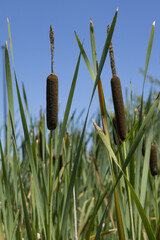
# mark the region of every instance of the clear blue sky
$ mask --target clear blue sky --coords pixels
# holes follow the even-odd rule
[[[10,22],[14,57],[15,67],[20,88],[23,82],[26,90],[30,111],[33,118],[38,117],[41,105],[44,113],[46,106],[46,79],[51,70],[50,54],[49,27],[51,23],[55,34],[54,71],[59,79],[59,95],[60,111],[59,118],[62,119],[66,104],[77,60],[79,54],[79,50],[74,33],[76,31],[81,41],[84,41],[84,48],[91,62],[90,34],[89,30],[90,24],[90,18],[92,18],[94,26],[98,60],[99,60],[105,43],[107,25],[111,23],[117,7],[119,8],[117,21],[113,37],[113,43],[117,70],[117,74],[121,80],[123,93],[126,87],[129,92],[129,83],[132,82],[133,93],[141,94],[142,88],[143,77],[139,72],[139,67],[144,69],[147,47],[150,33],[153,21],[156,21],[152,53],[149,65],[148,74],[160,79],[160,0],[153,1],[139,0],[130,1],[126,0],[103,0],[97,1],[93,0],[45,1],[30,0],[24,1],[6,1],[2,0],[0,10],[0,46],[5,45],[5,39],[9,43],[7,23],[7,16]],[[93,87],[93,82],[90,76],[82,58],[71,112],[77,109],[77,117],[83,108],[87,110]],[[111,71],[108,56],[101,76],[107,103],[111,95],[110,85]],[[3,109],[2,60],[2,49],[0,52],[0,110],[2,114]],[[94,99],[90,113],[96,112],[98,108],[98,96],[96,93]],[[15,113],[19,110],[15,99]],[[145,90],[148,91],[150,84],[146,83]],[[16,99],[15,86],[14,88],[14,98]],[[1,126],[3,122],[1,118],[0,122]]]

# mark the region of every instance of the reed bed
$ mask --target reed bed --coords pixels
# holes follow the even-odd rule
[[[155,23],[152,25],[145,62],[142,95],[140,102],[134,105],[132,95],[122,107],[120,100],[114,108],[116,119],[116,124],[113,123],[114,116],[108,110],[104,101],[108,93],[104,93],[100,76],[108,53],[110,49],[112,36],[114,34],[118,11],[114,15],[108,34],[106,28],[106,38],[99,64],[97,58],[93,23],[90,19],[90,29],[93,69],[82,44],[75,31],[75,36],[79,49],[79,53],[64,115],[63,121],[58,121],[58,78],[53,72],[53,29],[50,27],[51,43],[51,74],[47,79],[46,91],[47,117],[42,111],[38,121],[34,124],[32,123],[24,86],[21,95],[15,69],[14,70],[14,82],[11,75],[9,53],[7,42],[5,49],[5,64],[9,111],[8,112],[6,140],[3,147],[0,139],[1,162],[0,175],[0,239],[5,240],[37,239],[50,240],[58,239],[62,240],[71,239],[95,240],[102,239],[145,239],[160,239],[160,219],[159,215],[160,207],[160,180],[158,167],[159,155],[160,135],[157,130],[160,126],[159,109],[159,93],[155,99],[151,93],[146,102],[143,98],[144,88],[154,35]],[[70,110],[78,76],[79,68],[81,60],[84,60],[93,81],[93,89],[83,126],[76,125],[77,119],[74,115],[70,117]],[[99,111],[96,117],[92,120],[93,126],[90,132],[86,131],[89,113],[95,91],[98,91],[99,101]],[[14,103],[15,96],[18,99],[23,132],[21,144],[17,138],[17,128],[15,122]],[[12,61],[14,66],[10,26],[8,21],[8,26]],[[123,97],[119,90],[113,91],[113,102],[118,97]],[[17,96],[13,95],[12,84],[16,85]],[[124,122],[125,117],[125,128],[121,132],[120,127]],[[123,108],[121,114],[117,115],[119,108]],[[50,131],[48,136],[47,127]],[[145,147],[143,142],[145,138]]]

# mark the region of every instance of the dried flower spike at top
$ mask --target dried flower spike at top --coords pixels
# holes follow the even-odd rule
[[[50,37],[51,51],[51,71],[53,74],[53,64],[54,60],[53,62],[54,54],[54,32],[52,28],[52,25],[50,25]]]
[[[158,175],[158,171],[157,156],[157,150],[155,146],[153,145],[151,146],[150,159],[150,168],[152,176]]]
[[[111,40],[109,47],[110,61],[112,73],[113,76],[117,75],[116,72],[116,68],[115,63],[114,54],[112,42]],[[108,34],[110,29],[109,24],[107,27],[107,34]]]
[[[58,77],[54,74],[53,73],[49,75],[47,79],[47,86],[46,90],[47,102],[47,126],[49,130],[55,130],[56,126],[57,126],[58,116]]]

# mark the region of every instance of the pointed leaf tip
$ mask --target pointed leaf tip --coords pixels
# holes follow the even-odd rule
[[[90,20],[90,25],[93,26],[93,22],[91,17]]]
[[[5,49],[9,50],[8,49],[8,46],[7,41],[6,39],[5,45]]]

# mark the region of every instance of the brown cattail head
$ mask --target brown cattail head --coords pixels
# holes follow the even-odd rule
[[[115,116],[114,116],[112,120],[113,124],[114,127],[118,138],[120,145],[121,143],[122,142],[120,137],[119,134],[118,130],[117,123]],[[117,146],[117,144],[114,132],[113,131],[113,136],[114,142]]]
[[[57,126],[58,116],[58,77],[54,74],[53,73],[48,76],[47,81],[46,95],[47,105],[46,107],[47,111],[47,126],[49,130],[55,130],[56,126]]]
[[[158,170],[157,155],[157,150],[155,146],[153,145],[151,146],[150,159],[150,168],[152,176],[158,175]]]
[[[42,137],[42,133],[41,129],[39,129],[38,138],[38,143],[39,153],[42,160],[43,157],[43,150]]]
[[[145,155],[146,145],[146,134],[145,134],[143,139],[142,148],[142,155],[144,156]]]
[[[126,135],[126,126],[125,115],[123,99],[120,80],[116,75],[114,75],[111,80],[111,85],[113,101],[114,104],[115,114],[119,135],[122,141],[125,139]]]

